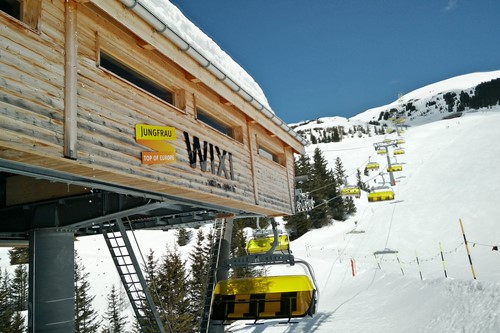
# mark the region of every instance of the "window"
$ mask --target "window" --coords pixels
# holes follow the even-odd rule
[[[100,66],[144,90],[164,101],[170,104],[174,105],[174,93],[168,90],[147,77],[143,75],[106,53],[101,51],[100,54]]]
[[[230,137],[234,138],[234,133],[233,129],[229,126],[212,117],[200,108],[197,108],[197,119],[202,122],[206,124],[220,132]]]
[[[16,19],[26,24],[33,29],[38,29],[38,25],[40,17],[41,9],[41,0],[0,0],[0,11],[2,11]]]
[[[258,150],[259,155],[267,159],[277,163],[283,165],[283,156],[280,156],[283,154],[276,154],[271,151],[270,150],[259,145]]]
[[[21,2],[18,0],[4,0],[0,2],[0,10],[6,13],[19,20],[21,20]]]

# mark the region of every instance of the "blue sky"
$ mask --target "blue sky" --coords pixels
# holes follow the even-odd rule
[[[500,1],[496,0],[235,0],[170,0],[196,25],[202,30],[249,73],[263,89],[271,107],[280,118],[289,123],[329,116],[351,117],[368,109],[390,103],[397,99],[399,93],[406,93],[426,85],[455,76],[474,72],[500,70]]]

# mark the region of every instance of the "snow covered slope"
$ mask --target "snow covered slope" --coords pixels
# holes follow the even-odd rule
[[[500,71],[473,73],[459,76],[428,85],[405,94],[390,104],[370,109],[355,116],[349,119],[367,122],[378,120],[381,112],[397,109],[402,112],[410,102],[416,109],[415,115],[407,118],[410,125],[418,125],[438,120],[449,114],[444,100],[443,95],[447,93],[454,93],[458,95],[461,91],[465,91],[470,95],[474,95],[474,89],[478,84],[500,78]]]
[[[320,290],[319,310],[315,317],[290,326],[269,322],[260,326],[244,326],[243,322],[232,325],[231,332],[407,332],[500,332],[500,252],[492,250],[494,245],[500,245],[500,230],[498,223],[500,212],[500,176],[498,169],[500,158],[500,113],[498,108],[493,112],[481,112],[467,115],[459,119],[439,121],[409,129],[404,135],[406,154],[397,159],[405,164],[399,183],[395,186],[396,200],[391,202],[367,203],[366,193],[356,201],[358,212],[345,222],[334,222],[331,226],[309,232],[291,244],[293,253],[313,265]],[[358,139],[343,143],[319,145],[331,166],[337,156],[341,156],[348,173],[363,166],[370,157],[384,165],[385,159],[374,155],[373,143],[383,137]],[[459,219],[463,222],[477,279],[473,279],[460,226]],[[273,267],[272,274],[297,274],[298,267]],[[399,252],[375,257],[373,253],[387,248]],[[440,252],[440,242],[443,248],[447,278],[445,278]],[[351,276],[351,258],[356,265],[356,276]],[[307,149],[311,153],[316,147],[312,146]]]

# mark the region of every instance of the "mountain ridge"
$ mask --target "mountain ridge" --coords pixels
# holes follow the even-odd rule
[[[389,119],[396,117],[404,118],[406,126],[416,126],[448,118],[459,117],[464,113],[475,112],[482,109],[464,106],[460,93],[468,94],[469,98],[475,96],[476,88],[482,84],[495,81],[500,82],[500,70],[497,71],[471,73],[450,78],[427,85],[400,96],[397,100],[385,105],[371,108],[349,118],[334,116],[321,117],[316,119],[309,120],[289,125],[296,131],[314,144],[323,141],[317,139],[324,136],[322,132],[337,126],[342,127],[345,131],[344,137],[355,134],[348,132],[349,128],[363,128],[368,132],[374,133],[377,127],[379,132],[384,128],[381,134],[386,134],[386,130],[393,131],[395,126]],[[494,93],[496,99],[500,102],[500,91]],[[360,138],[368,133],[361,132]]]

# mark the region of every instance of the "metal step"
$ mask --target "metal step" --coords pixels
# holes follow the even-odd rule
[[[109,250],[137,319],[143,333],[165,333],[160,317],[149,291],[146,281],[143,275],[138,261],[135,256],[124,226],[120,219],[115,219],[114,224],[110,223],[100,227]]]

